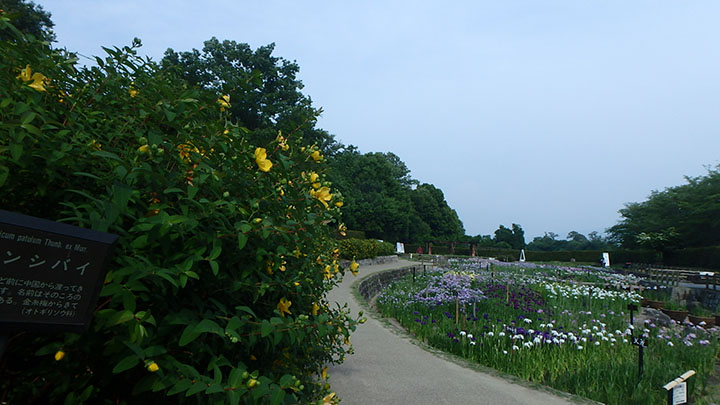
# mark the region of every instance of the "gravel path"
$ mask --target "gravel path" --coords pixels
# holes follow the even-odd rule
[[[471,365],[430,351],[415,342],[396,327],[378,319],[377,315],[366,310],[367,322],[359,327],[350,337],[356,354],[348,356],[343,364],[329,367],[330,383],[332,388],[342,400],[343,404],[544,404],[551,405],[577,403],[577,398],[544,388],[536,389],[530,388],[528,383],[514,383],[507,377],[500,377],[473,369]],[[353,315],[363,309],[352,294],[352,283],[374,272],[418,264],[402,260],[391,263],[360,267],[358,279],[348,273],[340,285],[330,292],[328,297],[331,305],[348,303]]]

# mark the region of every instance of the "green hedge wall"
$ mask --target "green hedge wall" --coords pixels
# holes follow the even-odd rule
[[[694,267],[712,269],[720,269],[720,247],[705,247],[701,248],[691,248],[665,252],[663,263],[671,266]]]
[[[354,259],[358,260],[362,259],[373,258],[380,256],[386,256],[395,254],[395,247],[392,243],[386,242],[382,242],[372,239],[364,239],[351,238],[340,240],[340,258],[351,260]]]

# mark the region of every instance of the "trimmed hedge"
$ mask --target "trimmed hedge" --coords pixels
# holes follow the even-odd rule
[[[703,268],[712,269],[720,269],[720,247],[714,247],[690,248],[665,252],[663,263],[667,265],[674,266],[682,266]]]
[[[339,241],[340,257],[346,259],[350,260],[354,259],[358,260],[362,259],[373,258],[380,256],[386,256],[395,254],[395,246],[388,242],[382,242],[372,239],[364,239],[350,238],[341,240]]]

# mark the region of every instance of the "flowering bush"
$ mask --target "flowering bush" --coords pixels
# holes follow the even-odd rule
[[[326,363],[341,361],[350,348],[347,338],[357,323],[345,308],[330,309],[325,294],[342,274],[332,233],[337,232],[340,201],[328,184],[316,188],[315,183],[324,179],[325,162],[315,147],[304,145],[292,133],[264,139],[261,144],[249,144],[248,130],[233,123],[226,110],[233,100],[189,85],[177,76],[136,55],[137,40],[132,47],[107,49],[108,55],[89,68],[75,66],[72,57],[20,34],[0,13],[0,28],[14,39],[0,42],[0,204],[2,208],[119,235],[90,330],[85,334],[68,333],[43,336],[22,333],[11,336],[0,376],[0,397],[14,404],[42,399],[50,403],[103,402],[167,402],[166,396],[195,397],[197,402],[260,403],[307,402],[333,398],[320,372]]]

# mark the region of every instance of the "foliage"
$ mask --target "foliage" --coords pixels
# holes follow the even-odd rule
[[[668,188],[663,191],[653,191],[646,201],[638,203],[628,203],[620,212],[623,218],[619,223],[608,230],[612,238],[627,248],[635,248],[639,246],[645,246],[665,251],[673,249],[712,246],[720,244],[720,176],[720,166],[708,170],[708,175],[692,178],[686,177],[687,184]]]
[[[394,242],[407,240],[412,206],[408,191],[412,182],[407,167],[393,154],[373,153],[361,154],[351,147],[331,158],[329,178],[342,194],[348,204],[343,211],[343,219],[349,228],[364,231],[369,238],[376,238]]]
[[[398,156],[392,153],[359,153],[355,147],[350,146],[330,158],[331,171],[329,177],[348,203],[348,207],[343,210],[343,218],[350,228],[364,231],[368,237],[395,242],[399,241],[407,243],[426,242],[432,240],[458,240],[464,237],[464,228],[456,212],[449,207],[441,190],[430,184],[420,184],[410,176],[410,171]]]
[[[568,251],[591,250],[610,250],[618,247],[606,239],[600,236],[598,232],[591,232],[586,236],[575,231],[570,231],[567,236],[567,240],[561,240],[557,239],[558,235],[552,232],[546,232],[543,237],[535,237],[532,242],[527,245],[527,251]]]
[[[324,155],[332,154],[340,145],[336,143],[333,136],[322,130],[315,127],[315,116],[320,113],[312,107],[310,98],[301,93],[304,84],[296,78],[300,67],[295,63],[272,55],[275,44],[269,44],[253,51],[248,44],[228,40],[220,41],[214,37],[204,43],[202,50],[194,49],[188,52],[177,52],[172,49],[167,50],[161,64],[166,69],[174,70],[192,86],[199,86],[217,93],[229,95],[232,102],[228,109],[230,117],[240,125],[253,131],[245,136],[253,142],[262,143],[275,138],[278,130],[288,133],[292,131],[296,138],[303,138],[304,143],[317,145]]]
[[[699,248],[690,248],[667,251],[663,253],[663,263],[672,266],[685,266],[709,269],[720,269],[720,247],[703,247]]]
[[[0,10],[4,10],[4,16],[12,20],[14,27],[21,31],[27,35],[31,35],[38,39],[48,41],[55,41],[55,36],[52,30],[54,25],[51,19],[51,14],[44,10],[42,6],[36,4],[32,1],[22,0],[0,0]],[[0,29],[0,41],[15,41],[15,36]]]
[[[383,242],[372,239],[363,239],[350,238],[340,240],[339,242],[340,258],[351,260],[353,259],[357,260],[369,258],[374,258],[380,256],[387,256],[395,254],[395,246],[388,242]]]
[[[500,245],[504,243],[507,248],[518,249],[523,249],[525,246],[524,232],[521,226],[513,223],[512,225],[512,229],[507,228],[501,224],[495,232],[495,236],[494,241],[498,247],[504,247]]]
[[[423,241],[436,240],[457,241],[463,239],[465,232],[463,225],[458,216],[456,211],[449,206],[444,197],[443,191],[431,184],[424,183],[417,186],[410,194],[413,206],[413,218],[411,222],[411,229],[417,229],[417,231],[408,236],[410,241]],[[425,228],[420,224],[426,224]]]
[[[11,336],[0,373],[0,397],[11,403],[45,402],[50,403],[141,403],[173,401],[245,403],[311,402],[323,397],[328,389],[319,372],[325,363],[341,361],[350,348],[347,338],[357,323],[346,308],[329,308],[325,295],[342,273],[333,250],[337,224],[339,196],[331,193],[323,174],[326,164],[315,148],[304,146],[293,132],[270,139],[236,123],[225,109],[234,101],[211,89],[198,88],[173,72],[137,57],[134,47],[107,49],[108,57],[96,59],[96,67],[82,68],[44,43],[21,34],[0,14],[0,30],[15,40],[0,42],[0,205],[5,209],[119,235],[90,330],[83,334],[32,335],[23,333]]]

